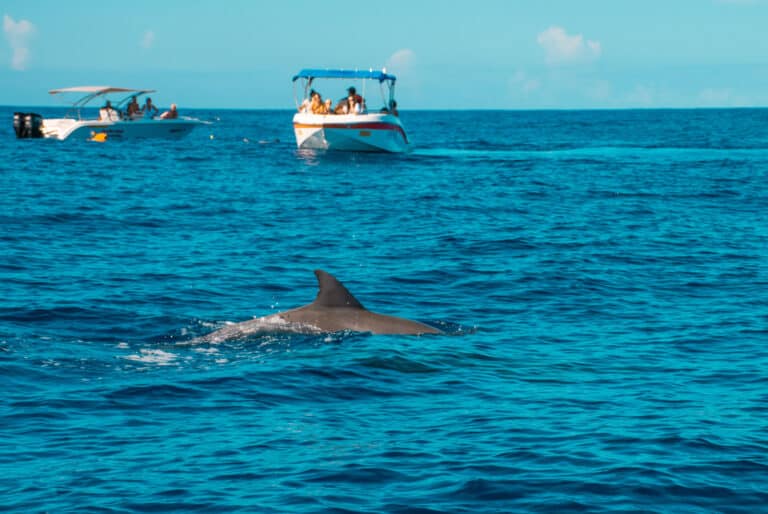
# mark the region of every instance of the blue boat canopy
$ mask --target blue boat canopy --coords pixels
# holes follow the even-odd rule
[[[372,79],[380,81],[378,82],[391,81],[393,84],[396,80],[395,76],[379,70],[356,70],[334,69],[302,69],[298,74],[293,77],[292,82],[300,78],[310,79],[319,78],[359,79]]]

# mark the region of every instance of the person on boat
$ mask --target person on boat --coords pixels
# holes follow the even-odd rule
[[[344,98],[340,99],[336,106],[334,110],[334,114],[346,114],[350,111],[349,110],[348,98]]]
[[[310,108],[310,112],[313,114],[320,114],[319,110],[320,111],[323,106],[322,100],[320,94],[314,90],[311,95]]]
[[[127,107],[127,113],[128,117],[132,119],[139,116],[141,112],[136,96],[133,96]]]
[[[304,99],[298,109],[299,112],[311,112],[311,98],[313,98],[317,93],[313,88],[310,92],[308,97]]]
[[[313,114],[322,115],[331,114],[331,100],[327,98],[324,102],[321,96],[319,93],[315,92],[312,97],[310,108]]]
[[[118,120],[120,117],[118,112],[112,106],[110,100],[106,100],[104,107],[100,109],[99,113],[100,115],[100,120]]]
[[[145,103],[143,107],[142,105],[141,111],[144,116],[152,118],[159,113],[159,109],[152,103],[152,99],[148,96]]]
[[[365,109],[365,105],[364,100],[362,96],[356,93],[356,90],[354,86],[350,86],[347,90],[348,94],[347,98],[348,102],[348,113],[362,113]]]
[[[395,100],[391,100],[389,107],[384,107],[381,112],[389,113],[393,114],[395,116],[399,116],[399,114],[397,108],[397,103]]]
[[[170,110],[168,111],[163,112],[160,117],[162,119],[174,119],[178,118],[178,115],[177,106],[175,103],[170,105]]]

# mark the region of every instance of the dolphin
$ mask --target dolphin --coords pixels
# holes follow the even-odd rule
[[[228,325],[209,334],[193,340],[185,344],[202,343],[214,343],[240,338],[259,333],[284,332],[313,333],[329,333],[342,331],[365,332],[376,334],[395,334],[414,335],[443,333],[437,328],[415,321],[377,313],[368,310],[350,293],[342,283],[329,273],[319,269],[314,271],[318,281],[319,291],[314,301],[308,305],[266,316]]]

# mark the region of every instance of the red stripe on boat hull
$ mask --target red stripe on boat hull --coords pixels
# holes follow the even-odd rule
[[[367,123],[348,123],[316,124],[294,123],[294,129],[321,129],[325,130],[330,129],[361,130],[369,129],[372,130],[389,130],[399,132],[407,144],[408,141],[407,136],[401,126],[394,124],[382,122],[369,122]]]

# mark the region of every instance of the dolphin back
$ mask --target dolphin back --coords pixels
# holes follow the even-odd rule
[[[343,284],[330,274],[319,269],[314,271],[318,281],[319,289],[317,296],[312,304],[317,307],[338,308],[353,308],[366,310],[363,306],[346,288]]]
[[[350,293],[342,283],[329,273],[319,269],[314,272],[318,281],[319,289],[317,296],[311,304],[274,314],[238,323],[229,324],[209,334],[184,343],[184,344],[217,343],[228,340],[244,338],[256,334],[278,332],[318,334],[317,333],[346,331],[367,332],[375,334],[438,334],[443,332],[436,328],[419,322],[369,311]]]
[[[318,269],[315,273],[319,286],[319,292],[313,303],[293,312],[295,319],[303,318],[302,320],[328,331],[349,330],[379,334],[409,334],[440,333],[441,331],[428,325],[415,321],[377,313],[367,310],[346,288],[341,282],[329,273]]]

